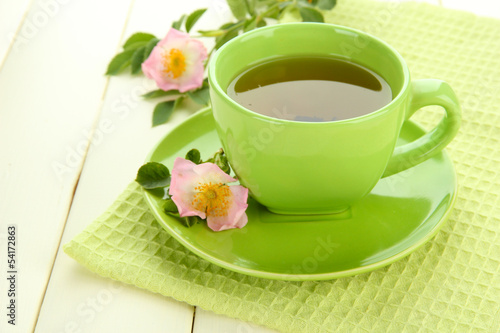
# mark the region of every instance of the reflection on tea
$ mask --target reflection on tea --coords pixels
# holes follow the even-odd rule
[[[241,105],[255,112],[272,117],[296,121],[315,122],[333,121],[357,117],[373,112],[386,105],[393,99],[391,89],[387,82],[378,74],[357,64],[332,57],[319,57],[305,56],[297,57],[279,58],[264,62],[246,70],[233,79],[227,90],[228,96]]]

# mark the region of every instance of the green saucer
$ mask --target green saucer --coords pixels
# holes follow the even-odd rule
[[[241,273],[264,278],[288,280],[323,280],[344,277],[366,272],[385,266],[408,255],[433,237],[449,215],[456,197],[456,178],[453,165],[446,152],[442,153],[411,169],[381,180],[369,195],[345,212],[336,215],[290,216],[273,214],[253,200],[249,198],[248,223],[244,228],[213,233],[204,223],[187,228],[177,220],[163,213],[161,199],[145,191],[145,197],[159,223],[182,244],[199,256],[219,266]],[[215,128],[211,110],[205,109],[190,117],[166,135],[152,151],[147,160],[161,162],[171,168],[176,157],[183,157],[193,147],[199,149],[205,159],[221,147]],[[402,128],[399,144],[411,141],[424,134],[423,130],[410,120]]]

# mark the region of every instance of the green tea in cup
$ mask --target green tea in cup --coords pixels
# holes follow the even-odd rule
[[[232,80],[227,90],[228,96],[246,108],[255,112],[272,117],[294,121],[321,122],[347,119],[361,116],[379,109],[388,104],[392,99],[392,92],[388,83],[376,72],[352,62],[333,57],[305,56],[282,57],[266,61],[246,69]]]

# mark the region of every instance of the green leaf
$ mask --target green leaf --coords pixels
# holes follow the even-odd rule
[[[273,1],[273,4],[270,4],[266,5],[266,10],[258,15],[262,18],[273,18],[277,19],[278,16],[281,10],[285,7],[292,3],[291,1],[284,1],[280,0],[282,1]]]
[[[209,87],[205,85],[199,89],[192,91],[188,91],[187,94],[192,100],[198,104],[204,105],[208,105],[210,99],[209,92]]]
[[[174,102],[174,110],[177,109],[180,104],[181,104],[185,97],[183,94],[182,96],[178,97]]]
[[[177,95],[181,95],[183,93],[181,93],[177,90],[172,90],[166,91],[160,89],[152,91],[151,91],[141,96],[146,99],[151,99],[163,97],[173,96]]]
[[[128,50],[120,53],[116,55],[115,56],[108,65],[108,67],[105,75],[116,75],[119,73],[131,64],[131,58],[133,54],[136,51],[132,50]]]
[[[245,0],[246,5],[247,9],[247,12],[251,15],[255,15],[255,5],[256,0]]]
[[[170,185],[170,173],[168,168],[164,165],[160,163],[154,162],[149,162],[140,167],[137,174],[135,181],[139,183],[143,187],[146,189],[152,189],[161,188]]]
[[[234,17],[238,19],[239,20],[244,19],[247,13],[247,4],[245,0],[227,0],[227,2],[229,6]]]
[[[244,25],[243,30],[245,32],[255,29],[257,25],[257,18],[256,16],[252,16],[250,19],[246,20]]]
[[[141,66],[145,59],[144,56],[145,45],[135,51],[131,59],[131,70],[132,74],[135,74],[141,71]]]
[[[267,23],[264,19],[260,19],[262,20],[259,20],[257,24],[257,28],[263,27],[267,25]]]
[[[148,42],[137,42],[130,45],[130,46],[125,49],[126,50],[137,50],[137,49],[142,47],[146,45],[147,45]]]
[[[276,19],[276,21],[279,17],[279,15],[281,11],[278,6],[277,8],[276,6],[275,10],[272,11],[266,14],[265,18],[269,18]],[[261,22],[263,20],[262,18]]]
[[[298,7],[294,5],[288,5],[290,6],[286,6],[283,10],[282,9],[278,18],[279,23],[299,22],[303,20],[300,14]]]
[[[146,45],[144,51],[144,59],[147,59],[150,55],[152,51],[159,41],[159,39],[155,38],[153,39],[151,39]]]
[[[146,45],[151,39],[156,38],[154,35],[148,33],[138,32],[129,37],[123,46],[125,50],[133,49],[137,49],[139,47]]]
[[[299,10],[301,16],[304,22],[324,22],[324,18],[321,12],[313,8],[307,7],[300,7]]]
[[[278,8],[281,10],[285,8],[290,6],[293,2],[291,1],[283,1],[285,2],[281,2],[278,4]]]
[[[235,30],[229,30],[224,34],[223,35],[216,38],[216,43],[214,47],[216,49],[220,48],[223,45],[230,40],[238,35],[238,29],[233,29]]]
[[[168,186],[166,187],[157,188],[151,189],[145,189],[147,192],[156,197],[162,199],[164,199],[165,195],[165,190],[169,188]]]
[[[167,199],[164,204],[163,206],[163,210],[168,214],[173,214],[178,213],[178,208],[172,199]]]
[[[201,155],[198,149],[192,149],[186,154],[185,159],[189,160],[196,164],[200,164],[202,162],[201,159]]]
[[[215,164],[223,171],[229,175],[231,171],[230,165],[224,152],[221,148],[218,153],[215,154],[214,159],[214,164]]]
[[[190,14],[187,18],[185,23],[186,31],[189,32],[194,25],[205,12],[207,9],[205,8],[203,9],[199,9]]]
[[[154,127],[162,124],[167,122],[171,115],[174,109],[175,103],[177,101],[165,101],[167,102],[162,102],[156,105],[156,106],[153,112],[152,126]]]
[[[336,4],[337,0],[318,0],[317,4],[318,8],[319,8],[323,10],[330,10],[334,8]]]
[[[172,28],[177,29],[175,30],[180,30],[183,23],[186,17],[186,15],[182,15],[179,19],[179,20],[173,22],[172,24]]]
[[[228,30],[238,25],[242,22],[244,21],[239,21],[237,22],[229,22],[224,24],[219,27],[219,29],[227,31]]]
[[[196,216],[189,216],[182,218],[181,221],[182,224],[187,227],[191,227],[195,225],[196,224],[200,223],[203,221],[200,217]]]
[[[222,35],[226,33],[226,31],[222,30],[198,30],[198,34],[199,33],[204,37],[217,37]]]
[[[231,169],[228,161],[224,151],[221,147],[213,156],[208,159],[204,162],[202,163],[213,163],[217,165],[220,169],[229,175],[231,171]]]

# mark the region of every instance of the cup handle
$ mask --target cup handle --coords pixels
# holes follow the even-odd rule
[[[457,97],[449,84],[443,81],[434,79],[423,79],[411,82],[412,87],[410,104],[405,119],[409,119],[417,110],[423,107],[431,105],[437,105],[443,107],[446,113],[445,115],[435,128],[421,137],[414,141],[395,148],[394,152],[382,177],[387,177],[410,168],[430,158],[440,152],[456,135],[460,126],[461,120],[461,109]]]

